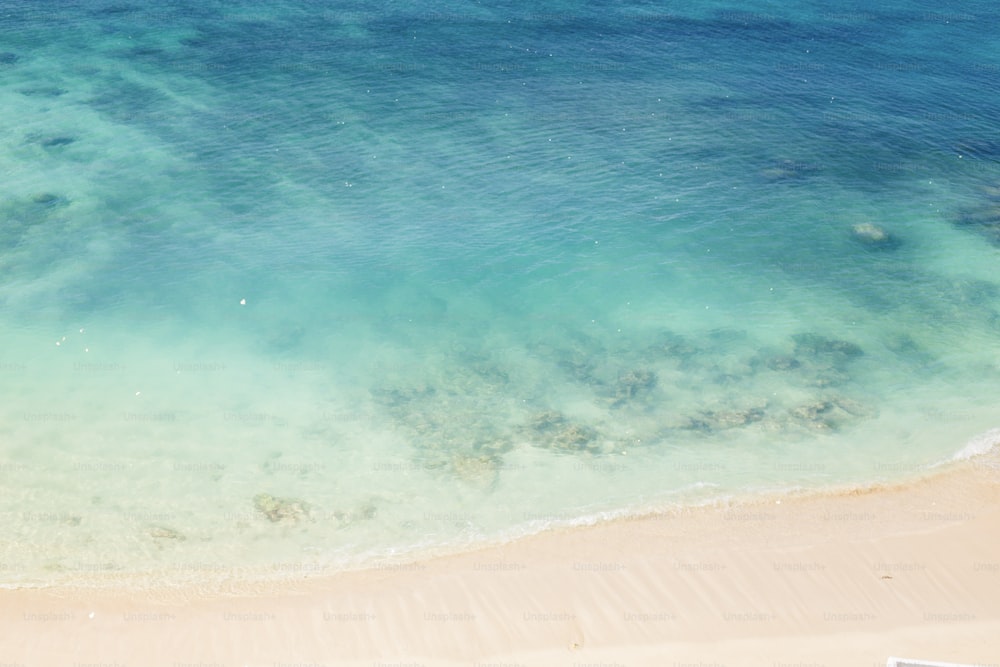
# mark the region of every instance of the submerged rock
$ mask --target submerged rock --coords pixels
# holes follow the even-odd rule
[[[62,206],[68,203],[68,199],[52,193],[38,193],[31,196],[31,201],[38,209],[43,210],[49,209]]]
[[[569,376],[575,380],[587,384],[594,384],[599,382],[595,377],[595,369],[593,363],[589,361],[575,358],[562,359],[557,362],[557,366],[564,371]]]
[[[793,356],[787,355],[777,355],[766,360],[765,364],[769,369],[777,371],[787,371],[796,369],[801,367],[801,362]]]
[[[1000,203],[988,202],[984,205],[961,212],[956,220],[957,225],[971,228],[983,235],[993,243],[1000,245]]]
[[[326,519],[331,519],[335,522],[344,526],[360,521],[374,519],[377,515],[377,507],[373,502],[369,501],[364,503],[351,511],[335,510],[326,515]]]
[[[899,247],[900,243],[898,239],[881,227],[869,222],[852,225],[852,234],[853,238],[868,247],[880,249],[894,249]]]
[[[557,430],[550,441],[552,446],[558,449],[563,449],[573,451],[591,451],[591,445],[596,438],[596,432],[589,428],[575,424],[568,424],[563,428]]]
[[[534,415],[529,421],[529,426],[534,433],[532,439],[536,445],[566,451],[598,453],[602,451],[597,441],[597,432],[591,428],[570,422],[564,415],[556,411],[546,411]]]
[[[620,376],[614,387],[614,398],[613,406],[618,406],[635,398],[638,394],[646,392],[656,386],[657,382],[657,377],[655,373],[641,369],[628,372]]]
[[[837,408],[857,418],[872,418],[877,416],[879,412],[877,408],[866,403],[845,397],[838,397],[832,400]]]
[[[754,407],[745,409],[713,411],[702,411],[696,416],[689,418],[682,428],[689,430],[708,432],[738,428],[762,421],[765,417],[765,410],[761,407]]]
[[[254,496],[253,501],[255,508],[262,513],[272,522],[279,522],[285,520],[297,521],[301,518],[308,515],[309,505],[299,499],[275,497],[265,493],[261,493]]]
[[[718,346],[724,346],[728,347],[736,344],[745,343],[749,338],[747,330],[725,327],[712,329],[706,333],[705,338]]]
[[[420,385],[420,386],[405,388],[378,388],[378,387],[370,389],[370,393],[373,399],[384,406],[390,408],[401,408],[416,400],[432,398],[436,393],[435,387],[427,385]]]
[[[515,447],[508,433],[499,436],[483,440],[475,445],[475,450],[479,455],[488,456],[498,459],[503,455],[511,451]]]
[[[561,412],[549,410],[533,414],[529,421],[529,427],[536,431],[543,433],[548,432],[565,424],[565,417]]]
[[[18,55],[12,52],[0,52],[0,66],[9,65],[13,65],[20,59]]]
[[[44,139],[40,143],[44,147],[59,147],[71,144],[75,142],[75,138],[68,136],[57,136]]]
[[[959,216],[958,220],[959,224],[968,225],[991,226],[1000,223],[1000,205],[990,203],[963,211]]]
[[[861,402],[845,397],[833,397],[814,401],[791,408],[788,413],[790,418],[795,422],[812,429],[829,430],[837,430],[850,421],[877,416],[877,410]]]
[[[151,47],[146,46],[142,47],[136,47],[128,50],[127,52],[129,57],[160,57],[165,54],[164,50],[156,47]]]
[[[494,486],[499,478],[499,472],[502,465],[502,459],[488,454],[479,454],[457,453],[451,458],[450,469],[453,475],[461,481],[480,488],[489,488]]]
[[[822,388],[835,387],[843,384],[850,380],[850,375],[842,371],[832,368],[828,368],[816,375],[809,378],[806,383],[811,386]]]
[[[835,407],[833,403],[829,401],[818,401],[793,408],[789,411],[792,416],[801,421],[807,421],[815,423],[822,422],[825,427],[826,423],[821,420],[822,416],[830,413]]]
[[[852,226],[852,232],[855,238],[864,242],[877,244],[889,240],[889,234],[882,228],[872,223],[860,223]]]
[[[683,336],[672,332],[668,331],[661,335],[661,341],[654,344],[650,350],[654,358],[662,354],[673,359],[683,362],[696,357],[701,350]]]
[[[848,341],[828,338],[814,333],[804,333],[792,336],[795,346],[795,354],[801,356],[820,357],[827,356],[839,360],[850,360],[864,355],[862,347]]]
[[[935,356],[924,348],[907,333],[899,333],[894,335],[889,336],[886,342],[886,347],[895,354],[901,358],[911,363],[922,365],[930,364],[935,360]]]
[[[169,527],[158,526],[154,526],[149,531],[149,535],[155,539],[165,539],[183,541],[187,538],[179,532]]]
[[[43,87],[32,87],[19,89],[18,92],[24,96],[55,97],[61,96],[67,92],[67,90],[56,87]]]
[[[55,203],[61,199],[58,196],[51,193],[38,193],[31,197],[32,202],[38,204],[47,205]]]

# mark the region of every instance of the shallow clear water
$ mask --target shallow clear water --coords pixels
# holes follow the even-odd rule
[[[947,459],[1000,421],[1000,160],[997,9],[990,3],[893,3],[879,9],[694,3],[684,12],[628,3],[548,7],[353,3],[334,10],[299,1],[232,9],[223,3],[168,3],[157,9],[92,1],[32,7],[0,1],[0,451],[0,582],[23,585],[156,571],[160,581],[198,579],[244,567],[255,576],[317,571],[516,536],[548,526],[747,493],[899,479]]]

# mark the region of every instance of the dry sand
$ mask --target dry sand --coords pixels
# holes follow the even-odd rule
[[[996,451],[905,485],[850,492],[756,500],[538,535],[503,546],[409,564],[242,591],[240,595],[144,594],[127,591],[24,590],[0,592],[0,665],[238,666],[363,665],[373,667],[422,665],[607,667],[712,665],[786,667],[856,665],[882,667],[890,655],[981,665],[1000,666],[1000,456]]]

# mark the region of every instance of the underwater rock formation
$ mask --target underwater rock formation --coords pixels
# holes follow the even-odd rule
[[[690,360],[698,355],[701,349],[683,336],[670,331],[666,331],[659,336],[660,340],[653,344],[647,351],[649,356],[654,359],[664,356],[668,357],[682,363]]]
[[[499,473],[503,463],[499,457],[488,454],[474,454],[459,452],[452,457],[450,464],[450,469],[453,475],[461,481],[472,486],[483,489],[492,488],[499,479]]]
[[[508,401],[505,386],[510,380],[507,370],[486,356],[458,350],[466,364],[456,364],[446,372],[428,379],[434,382],[420,382],[409,385],[388,385],[369,389],[372,399],[392,420],[401,437],[412,446],[414,464],[438,475],[447,475],[449,483],[460,483],[487,490],[497,483],[503,467],[503,456],[514,447],[512,426],[499,417],[504,402]]]
[[[863,349],[852,342],[829,338],[813,333],[805,333],[792,336],[793,348],[791,352],[768,349],[761,350],[749,360],[749,367],[753,373],[764,370],[786,374],[796,384],[815,387],[830,387],[842,384],[850,380],[851,376],[849,372],[851,363],[865,354]]]
[[[848,341],[828,338],[814,333],[804,333],[792,336],[795,346],[795,355],[804,356],[832,361],[835,365],[855,359],[863,355],[864,351],[861,347]]]
[[[877,415],[877,410],[861,402],[845,397],[827,397],[794,407],[787,412],[792,422],[810,429],[827,430],[837,430],[850,422],[860,419],[871,418]]]
[[[849,370],[850,364],[865,354],[863,348],[849,341],[829,338],[816,333],[804,333],[793,336],[794,348],[793,353],[788,363],[788,371],[793,366],[801,381],[808,386],[821,387],[831,387],[840,385],[850,380]],[[781,361],[776,370],[781,370]]]
[[[529,426],[532,432],[532,440],[535,445],[563,451],[601,453],[603,450],[597,440],[597,432],[591,428],[571,422],[561,413],[554,411],[545,411],[530,417]]]
[[[492,488],[499,481],[500,473],[504,466],[503,455],[513,447],[510,440],[502,437],[491,440],[482,440],[472,445],[459,434],[435,437],[433,433],[417,443],[418,453],[415,461],[427,470],[447,473],[455,480],[467,485],[485,490]]]
[[[254,507],[268,518],[271,522],[278,522],[286,520],[297,521],[303,517],[308,516],[309,506],[303,501],[292,498],[278,498],[266,493],[261,493],[254,496],[253,501]]]
[[[798,369],[802,365],[800,361],[793,356],[789,355],[776,355],[765,360],[766,367],[772,370],[779,371],[786,371]]]
[[[400,387],[386,388],[373,388],[369,390],[372,397],[375,401],[387,408],[392,409],[402,408],[415,400],[431,398],[435,395],[436,389],[432,386],[422,385],[417,387],[399,388]]]
[[[373,502],[369,501],[350,511],[335,510],[329,513],[326,517],[341,525],[344,526],[354,523],[358,521],[374,519],[377,515],[377,507]]]
[[[831,401],[819,401],[799,406],[791,409],[789,413],[793,418],[801,422],[805,422],[818,428],[830,428],[834,425],[826,418],[834,410],[835,406]]]
[[[75,138],[68,136],[56,136],[43,139],[40,142],[42,146],[48,148],[65,146],[76,142]]]
[[[39,193],[31,196],[31,201],[36,204],[45,205],[51,205],[60,201],[60,197],[51,193]]]
[[[710,432],[741,427],[762,421],[765,417],[764,407],[752,407],[743,409],[710,411],[702,411],[697,415],[688,419],[682,428],[695,431]]]
[[[586,384],[599,384],[599,380],[595,378],[595,366],[590,360],[573,357],[559,360],[556,365],[565,372],[568,376],[577,381]]]
[[[488,363],[473,363],[468,366],[469,373],[486,386],[500,388],[509,384],[511,380],[509,373],[502,368],[494,364]]]
[[[576,424],[567,424],[566,426],[555,431],[550,441],[550,445],[555,448],[573,451],[591,451],[590,445],[596,439],[596,434],[592,429]]]
[[[186,540],[186,537],[178,531],[168,527],[160,526],[155,526],[149,529],[149,535],[155,539],[161,540],[165,539],[181,541]]]
[[[832,368],[828,368],[809,378],[807,382],[808,385],[819,388],[825,388],[834,387],[842,385],[850,380],[850,375],[842,371]]]
[[[649,391],[657,385],[657,377],[655,373],[644,369],[640,369],[627,372],[619,377],[614,387],[612,407],[617,407],[633,399],[639,394]]]
[[[563,414],[557,411],[549,410],[536,413],[529,418],[529,427],[537,432],[544,433],[559,427],[565,423],[565,418]]]
[[[1000,204],[993,201],[987,201],[981,205],[961,212],[956,220],[958,226],[969,228],[983,235],[994,244],[1000,245]]]
[[[24,96],[53,97],[57,97],[65,94],[67,90],[55,87],[38,86],[40,87],[31,87],[19,89],[18,92]]]
[[[851,230],[854,239],[868,247],[876,249],[897,249],[900,245],[900,241],[894,236],[881,227],[869,222],[854,224]]]

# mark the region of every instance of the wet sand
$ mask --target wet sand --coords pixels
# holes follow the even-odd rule
[[[24,589],[0,591],[0,665],[265,665],[270,666],[361,665],[598,666],[681,665],[884,665],[889,655],[981,665],[1000,662],[1000,455],[997,450],[909,483],[868,489],[766,498],[546,533],[474,552],[280,584],[234,584],[225,591]]]

